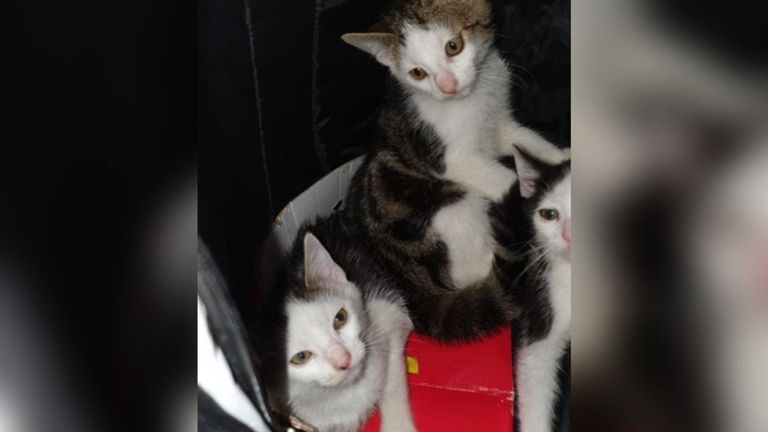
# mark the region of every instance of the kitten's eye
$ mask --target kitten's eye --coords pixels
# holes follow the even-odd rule
[[[558,220],[559,218],[559,212],[555,209],[541,209],[540,211],[539,209],[539,214],[543,219],[547,221],[551,221]]]
[[[335,330],[339,330],[346,322],[348,317],[348,315],[347,311],[343,308],[337,312],[337,313],[334,318],[333,325]]]
[[[451,57],[455,56],[462,52],[464,46],[464,42],[462,36],[460,35],[452,39],[447,42],[445,46],[445,51],[448,56]]]
[[[292,364],[297,365],[301,365],[305,363],[312,357],[312,353],[308,351],[301,351],[293,356],[290,361]]]
[[[409,71],[409,75],[414,79],[418,81],[420,81],[427,77],[427,72],[422,69],[417,67]]]

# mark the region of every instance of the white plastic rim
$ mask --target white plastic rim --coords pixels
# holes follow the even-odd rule
[[[315,183],[286,205],[278,214],[273,222],[272,233],[274,244],[278,246],[278,252],[284,254],[289,251],[300,227],[306,222],[310,222],[320,217],[325,217],[331,214],[338,203],[345,199],[352,178],[363,161],[363,157],[359,157],[342,165]]]

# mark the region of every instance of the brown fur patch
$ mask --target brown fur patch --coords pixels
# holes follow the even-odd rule
[[[466,30],[478,36],[484,36],[493,34],[491,26],[491,6],[487,0],[412,0],[404,1],[383,19],[390,30],[402,39],[402,29],[405,24],[409,24],[423,26],[434,23],[442,24],[454,30],[457,34]]]
[[[403,31],[406,24],[421,26],[426,26],[430,24],[441,24],[453,30],[457,36],[461,34],[465,40],[477,39],[483,44],[493,38],[494,29],[492,23],[492,10],[488,0],[404,0],[365,33],[351,33],[341,36],[344,41],[367,51],[361,44],[370,41],[386,45],[392,58],[396,63],[400,61],[400,48],[405,43]]]

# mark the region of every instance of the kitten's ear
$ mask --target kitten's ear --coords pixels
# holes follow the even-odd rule
[[[515,163],[521,195],[524,198],[530,198],[535,194],[542,176],[539,164],[529,155],[516,146],[515,146],[513,151],[515,160]]]
[[[348,282],[346,275],[342,268],[335,263],[329,253],[316,237],[312,234],[308,232],[304,238],[304,272],[305,286],[308,287],[316,286],[316,281],[323,281],[342,284]]]
[[[393,51],[392,50],[395,44],[395,37],[393,33],[346,33],[340,37],[345,42],[374,56],[378,62],[388,67],[392,66],[394,63]]]

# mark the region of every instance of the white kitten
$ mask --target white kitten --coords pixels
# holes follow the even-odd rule
[[[414,432],[409,406],[404,361],[404,345],[412,326],[402,301],[385,287],[375,285],[382,282],[370,268],[370,263],[360,259],[359,250],[338,242],[340,238],[328,239],[335,252],[355,275],[368,272],[369,279],[364,289],[351,282],[346,273],[311,232],[303,237],[303,277],[295,281],[302,285],[292,287],[284,309],[287,317],[286,341],[287,393],[288,405],[295,415],[323,431],[357,431],[377,405],[381,408],[382,432]],[[353,267],[361,264],[367,267],[361,268]]]

